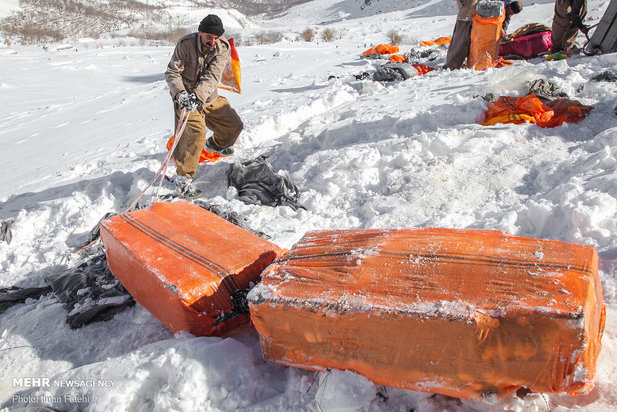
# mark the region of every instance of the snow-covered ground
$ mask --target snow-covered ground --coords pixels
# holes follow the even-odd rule
[[[16,10],[19,10],[19,0],[2,0],[4,1],[0,1],[0,18],[6,17]]]
[[[375,15],[355,1],[318,0],[298,7],[274,21],[261,22],[262,27],[294,34],[327,21],[341,38],[330,43],[294,41],[240,48],[244,94],[225,93],[246,124],[234,158],[199,168],[197,182],[208,202],[225,206],[247,218],[250,226],[268,234],[277,245],[288,249],[310,229],[433,227],[501,229],[518,235],[594,245],[599,253],[607,313],[607,323],[597,370],[596,387],[588,396],[533,394],[521,399],[511,395],[495,405],[379,386],[352,372],[332,371],[318,373],[275,365],[263,360],[256,331],[246,328],[226,338],[173,335],[140,304],[109,320],[73,330],[65,324],[66,310],[50,294],[15,306],[0,314],[0,404],[9,409],[38,401],[61,410],[124,411],[282,410],[355,411],[613,410],[617,407],[617,118],[613,111],[617,101],[617,83],[588,81],[592,77],[617,66],[617,54],[594,57],[576,56],[564,61],[518,61],[512,66],[484,71],[436,71],[405,81],[385,85],[353,76],[373,69],[385,61],[361,59],[360,54],[372,45],[387,43],[390,29],[405,36],[402,52],[418,47],[416,42],[451,35],[456,9],[451,0],[409,1]],[[173,125],[171,102],[163,75],[173,47],[143,47],[126,39],[111,41],[77,41],[69,48],[59,45],[0,48],[0,165],[0,221],[13,220],[11,243],[0,241],[0,287],[31,287],[44,285],[43,278],[76,265],[80,256],[72,252],[107,211],[123,212],[159,169]],[[584,121],[547,130],[531,124],[484,127],[477,123],[487,106],[481,95],[524,95],[527,81],[541,77],[558,85],[574,99],[595,107]],[[231,163],[255,158],[267,153],[275,169],[288,170],[301,192],[300,202],[307,210],[244,204],[226,185],[225,173]],[[551,25],[553,1],[523,1],[526,9],[512,19],[511,30],[531,21]],[[57,386],[30,388],[17,385],[14,378],[47,378],[54,382],[98,382],[79,388]],[[597,23],[608,2],[589,0],[589,23]],[[444,50],[439,59],[428,64],[443,63]],[[385,8],[390,2],[372,2]]]

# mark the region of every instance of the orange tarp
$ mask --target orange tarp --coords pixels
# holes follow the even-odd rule
[[[390,61],[394,63],[406,63],[407,61],[407,59],[402,55],[391,55],[389,58]]]
[[[538,124],[538,126],[547,128],[559,126],[565,122],[577,123],[583,120],[593,107],[584,105],[577,101],[566,99],[556,99],[544,104],[533,92],[531,94],[519,97],[500,96],[497,101],[489,103],[488,107],[485,113],[482,125],[493,125],[499,123],[523,123],[526,121]]]
[[[369,49],[362,53],[364,56],[372,54],[379,54],[383,55],[387,54],[398,53],[399,51],[399,47],[397,46],[386,44],[381,44],[376,46]]]
[[[115,216],[101,223],[101,236],[105,246],[109,267],[114,275],[135,299],[173,332],[186,331],[196,335],[220,335],[248,321],[248,314],[235,311],[231,296],[247,289],[259,280],[261,272],[282,252],[277,246],[257,236],[194,204],[183,201],[174,203],[156,203],[149,208]]]
[[[219,160],[223,157],[219,154],[214,152],[206,152],[204,147],[201,154],[198,162],[201,163],[215,162]],[[166,148],[168,151],[172,148],[175,136],[172,136],[168,141],[166,145]]]
[[[251,319],[260,334],[260,343],[266,359],[286,365],[315,370],[330,368],[356,371],[378,384],[465,398],[497,398],[524,386],[537,392],[587,393],[592,389],[604,325],[605,310],[598,270],[598,257],[594,247],[519,237],[497,231],[442,229],[425,228],[394,230],[357,230],[309,232],[296,245],[265,272],[261,283],[249,293]]]
[[[431,41],[423,41],[418,44],[423,47],[427,46],[438,45],[449,45],[451,41],[451,37],[440,37],[436,39]]]
[[[512,65],[512,62],[503,58],[504,57],[500,57],[496,60],[491,60],[492,62],[493,67],[494,67],[498,68],[507,66]]]
[[[416,64],[412,64],[413,67],[417,70],[419,75],[423,75],[431,71],[437,70],[436,69],[430,66],[426,65]]]
[[[471,40],[471,44],[466,66],[478,70],[484,70],[490,67],[495,67],[497,61],[499,56],[499,43],[501,36],[501,28],[505,17],[503,16],[488,18],[484,18],[475,13],[472,19]]]

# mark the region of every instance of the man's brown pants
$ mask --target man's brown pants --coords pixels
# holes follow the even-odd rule
[[[187,125],[173,153],[177,175],[194,178],[196,173],[199,159],[205,143],[206,133],[206,127],[213,131],[212,141],[217,148],[224,148],[231,147],[236,141],[243,128],[243,123],[234,109],[230,106],[229,102],[225,97],[219,96],[213,103],[206,107],[189,113]],[[178,104],[174,104],[176,129],[177,127],[181,111]]]

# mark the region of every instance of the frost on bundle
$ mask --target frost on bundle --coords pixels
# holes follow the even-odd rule
[[[326,231],[309,233],[265,272],[260,283],[249,294],[251,319],[259,332],[262,349],[266,358],[280,364],[318,370],[330,368],[355,371],[379,384],[464,398],[494,400],[524,387],[536,392],[588,393],[592,388],[604,325],[605,311],[595,248],[554,241],[524,238],[496,231],[442,229],[423,229]]]
[[[156,203],[145,209],[114,216],[101,224],[101,234],[111,271],[138,302],[148,310],[173,332],[185,331],[197,336],[223,335],[237,327],[248,323],[248,315],[244,298],[245,291],[258,282],[262,271],[275,260],[282,251],[278,246],[259,237],[194,204],[184,201],[169,203]]]

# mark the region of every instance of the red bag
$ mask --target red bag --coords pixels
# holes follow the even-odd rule
[[[543,31],[545,32],[536,33],[519,37],[509,42],[501,44],[499,47],[499,56],[516,55],[526,58],[531,58],[550,50],[552,46],[551,33],[550,31]]]

